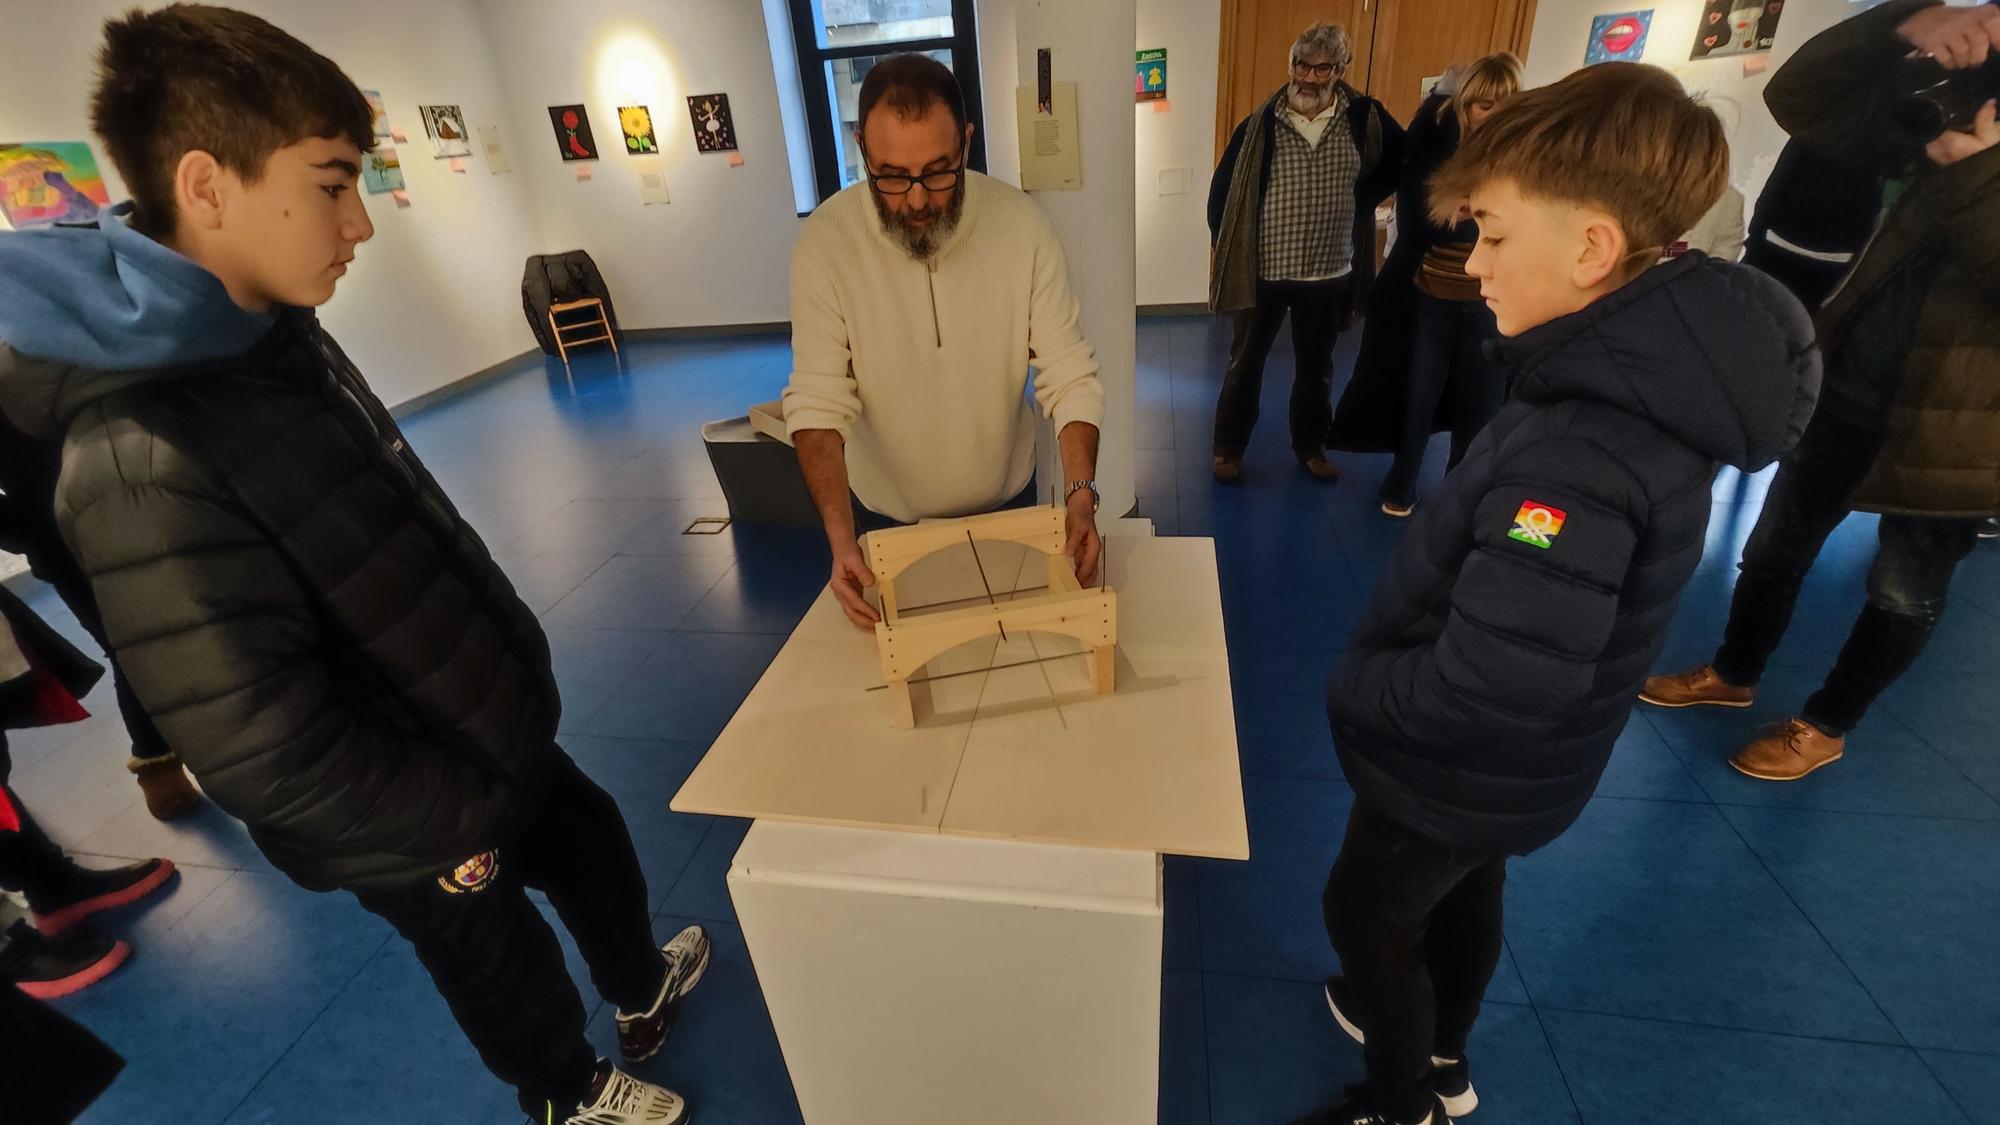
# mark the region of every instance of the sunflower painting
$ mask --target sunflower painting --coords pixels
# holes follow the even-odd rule
[[[643,106],[628,106],[617,109],[626,149],[629,155],[646,156],[658,154],[659,149],[649,108]]]

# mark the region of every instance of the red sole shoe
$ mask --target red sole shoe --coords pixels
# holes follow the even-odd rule
[[[171,860],[161,859],[158,867],[145,877],[120,890],[86,899],[49,914],[35,916],[35,927],[46,936],[60,935],[94,914],[133,903],[149,895],[170,880],[177,871]]]
[[[115,941],[109,952],[104,957],[84,968],[65,977],[49,980],[16,983],[16,987],[28,996],[43,1000],[53,999],[73,994],[99,982],[118,968],[130,957],[132,949],[125,941]]]

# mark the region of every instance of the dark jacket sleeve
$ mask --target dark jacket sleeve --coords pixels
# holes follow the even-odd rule
[[[1484,754],[1531,749],[1592,698],[1596,673],[1615,624],[1620,597],[1647,511],[1640,484],[1624,464],[1592,441],[1550,436],[1512,453],[1475,509],[1473,546],[1456,576],[1445,626],[1433,643],[1410,645],[1359,634],[1333,690],[1335,731],[1389,744],[1422,746],[1444,759],[1476,764]],[[1545,547],[1510,537],[1523,506],[1529,502],[1563,511],[1565,522]],[[1402,596],[1393,574],[1378,589],[1378,599]],[[1405,548],[1421,553],[1421,540]]]
[[[1911,53],[1911,45],[1896,34],[1897,27],[1914,13],[1943,0],[1892,0],[1885,4],[1837,24],[1808,40],[1772,77],[1763,96],[1777,123],[1789,134],[1822,151],[1872,160],[1886,159],[1893,132],[1888,114],[1903,94],[1906,83],[1900,61]]]
[[[1402,127],[1379,102],[1371,102],[1370,112],[1380,131],[1382,148],[1379,160],[1357,183],[1357,203],[1362,210],[1371,211],[1395,191],[1401,179],[1405,157],[1405,134]]]
[[[449,863],[484,849],[514,795],[514,784],[469,755],[390,727],[334,694],[325,653],[343,643],[327,635],[290,566],[260,530],[216,498],[150,482],[106,488],[63,517],[64,535],[92,583],[119,666],[165,738],[223,810],[295,847],[329,855],[392,853]]]
[[[1254,113],[1238,125],[1232,134],[1219,163],[1212,177],[1207,206],[1207,218],[1212,245],[1219,234],[1227,203],[1228,195],[1247,130]]]

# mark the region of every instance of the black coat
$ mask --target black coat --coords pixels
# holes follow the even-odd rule
[[[1327,444],[1333,449],[1366,453],[1395,452],[1401,438],[1414,318],[1415,279],[1424,254],[1440,240],[1458,237],[1460,232],[1432,222],[1428,199],[1428,180],[1459,146],[1459,125],[1446,94],[1425,100],[1405,133],[1404,155],[1396,190],[1396,237],[1370,295],[1354,372],[1339,401]],[[1432,427],[1433,433],[1451,429],[1453,394],[1441,392]]]
[[[431,877],[501,843],[538,810],[543,780],[562,754],[554,741],[560,708],[545,635],[479,540],[405,443],[386,410],[310,314],[289,309],[251,350],[235,358],[149,372],[92,372],[0,350],[0,411],[36,439],[61,438],[64,458],[52,505],[65,542],[90,580],[118,665],[169,743],[219,805],[244,822],[273,864],[308,888],[363,887]]]
[[[1526,854],[1555,838],[1575,819],[1592,793],[1660,647],[1683,587],[1701,558],[1716,467],[1762,468],[1796,438],[1810,412],[1820,375],[1812,327],[1802,306],[1766,275],[1695,253],[1652,269],[1584,310],[1528,331],[1501,349],[1514,372],[1513,397],[1411,523],[1328,687],[1328,709],[1339,759],[1359,801],[1438,845],[1469,854]],[[1565,513],[1561,526],[1526,513],[1535,504]]]
[[[1824,152],[1792,139],[1785,144],[1756,203],[1747,230],[1744,263],[1759,268],[1781,281],[1811,310],[1823,304],[1869,242],[1881,213],[1886,170]]]

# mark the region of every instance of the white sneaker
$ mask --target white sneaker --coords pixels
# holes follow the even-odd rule
[[[640,1080],[613,1068],[600,1094],[590,1105],[581,1107],[565,1120],[565,1125],[682,1125],[690,1119],[686,1101],[677,1093]]]
[[[615,1012],[621,1055],[628,1064],[642,1062],[657,1054],[675,1024],[680,1003],[702,979],[710,960],[711,944],[704,930],[698,924],[683,929],[660,951],[666,967],[660,988],[648,1009],[640,1013]]]

